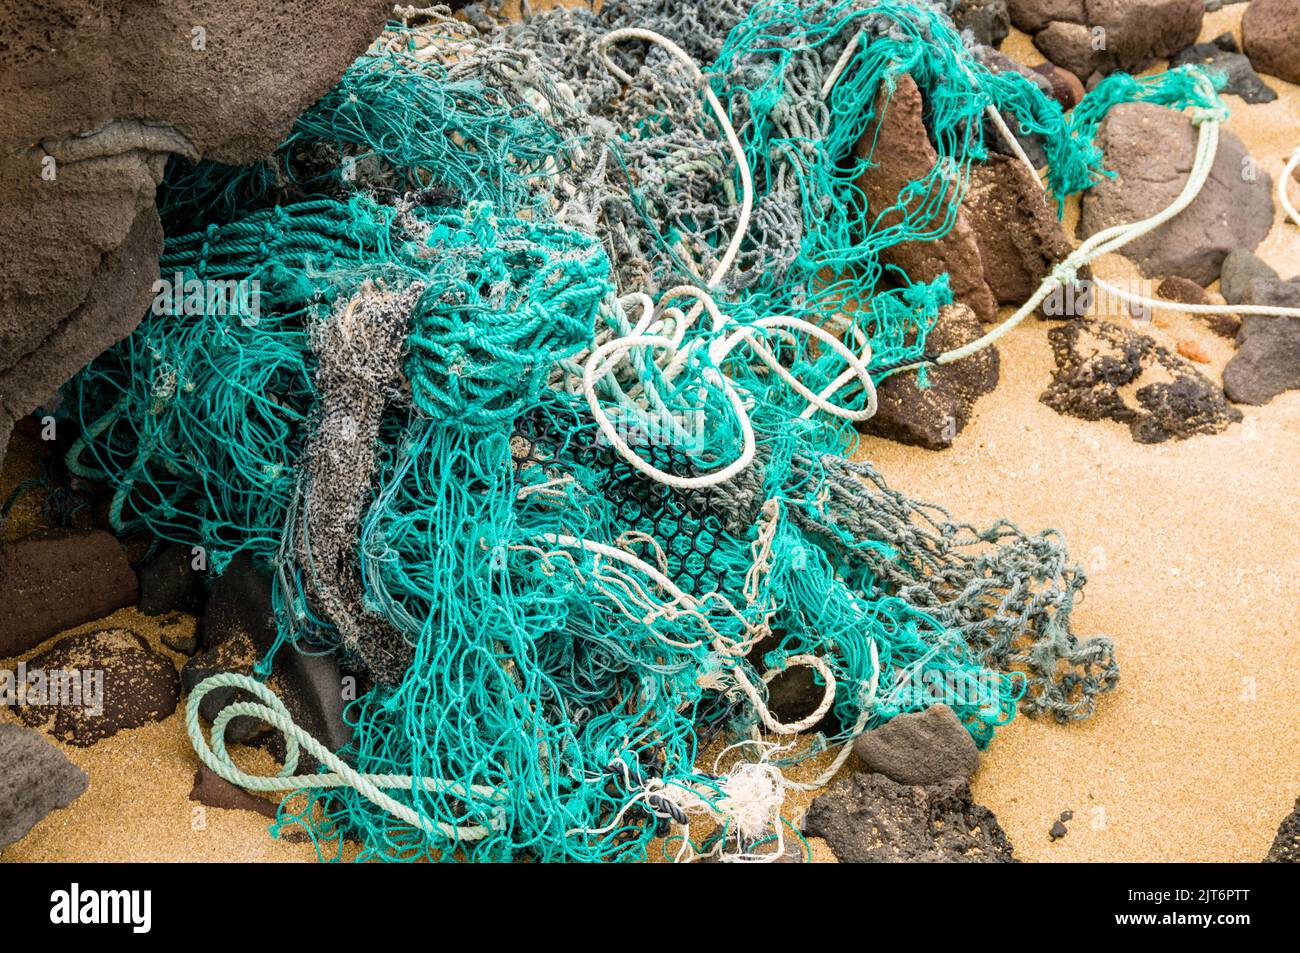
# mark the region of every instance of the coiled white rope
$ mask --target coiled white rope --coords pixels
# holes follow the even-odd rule
[[[697,489],[721,484],[733,478],[752,463],[757,441],[743,397],[719,369],[735,347],[745,342],[765,365],[809,403],[803,418],[818,410],[853,422],[873,417],[877,407],[876,389],[867,369],[872,353],[864,336],[859,335],[857,353],[824,328],[793,316],[770,316],[726,334],[736,323],[721,312],[712,294],[734,264],[750,222],[754,201],[752,171],[730,118],[696,62],[675,42],[651,30],[625,27],[606,34],[598,43],[610,72],[627,84],[635,80],[608,57],[608,46],[631,38],[659,45],[685,66],[692,79],[699,84],[733,155],[741,182],[741,205],[736,231],[703,290],[694,286],[680,286],[664,293],[657,306],[642,291],[624,299],[641,307],[641,319],[629,333],[600,343],[585,359],[581,383],[591,414],[604,436],[624,460],[649,479],[680,489]],[[633,351],[655,349],[660,353],[652,363],[664,382],[672,382],[701,351],[704,342],[694,340],[683,348],[684,335],[705,310],[711,316],[714,339],[705,352],[709,365],[702,374],[705,384],[721,390],[741,432],[741,455],[726,465],[693,477],[678,476],[658,468],[635,451],[618,431],[599,396],[601,382],[620,391],[615,376],[615,366]],[[818,340],[844,359],[849,368],[819,392],[814,392],[792,375],[755,332],[770,329],[801,333]],[[866,406],[856,409],[841,407],[829,398],[852,380],[866,393]],[[639,386],[672,430],[681,431],[681,421],[674,419],[655,390],[655,382],[643,374]],[[684,296],[695,297],[695,303],[687,313],[665,303]],[[673,339],[651,332],[669,322],[675,327]]]

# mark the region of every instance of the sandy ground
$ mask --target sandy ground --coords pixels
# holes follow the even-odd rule
[[[1073,620],[1079,634],[1106,633],[1115,638],[1123,673],[1120,686],[1089,721],[1068,726],[1022,717],[1001,732],[985,755],[974,785],[976,798],[997,813],[1021,859],[1032,861],[1133,860],[1260,860],[1300,790],[1300,672],[1292,663],[1300,635],[1291,592],[1300,570],[1300,520],[1295,475],[1300,466],[1300,392],[1287,393],[1261,408],[1243,407],[1244,421],[1223,434],[1156,446],[1137,445],[1121,424],[1086,422],[1058,415],[1037,400],[1053,370],[1045,323],[1031,319],[1002,342],[1002,381],[952,448],[939,454],[868,438],[860,452],[879,466],[894,486],[918,498],[942,501],[956,516],[979,524],[1005,516],[1029,531],[1052,527],[1063,531],[1091,579]],[[90,790],[68,809],[55,812],[4,854],[3,860],[314,860],[312,846],[272,841],[263,818],[252,813],[200,808],[187,799],[196,763],[179,713],[161,723],[125,732],[87,749],[63,749],[90,777]],[[1300,89],[1269,77],[1282,96],[1275,104],[1246,107],[1237,100],[1230,126],[1274,177],[1300,138]],[[1167,344],[1194,338],[1213,358],[1205,373],[1217,376],[1234,349],[1193,320],[1168,314],[1146,329]],[[1288,277],[1300,268],[1300,230],[1281,221],[1257,252]],[[133,628],[159,647],[157,623],[129,609],[83,629],[120,625]],[[1206,16],[1203,39],[1237,27],[1241,6]],[[32,463],[13,452],[0,483],[0,495],[31,473]],[[1027,63],[1042,61],[1025,36],[1015,33],[1003,49]],[[1137,277],[1129,263],[1113,257],[1098,268],[1103,278]],[[1067,837],[1051,843],[1046,831],[1067,808],[1075,813]],[[786,815],[797,820],[810,798],[791,797]],[[11,532],[35,516],[31,506],[19,506]],[[834,860],[823,842],[813,840],[814,860]],[[810,777],[829,756],[799,770]]]
[[[995,811],[1023,860],[1261,860],[1300,790],[1300,676],[1292,663],[1300,636],[1292,595],[1300,564],[1300,514],[1295,473],[1300,461],[1300,393],[1290,391],[1261,408],[1241,407],[1245,420],[1222,434],[1153,446],[1135,444],[1122,424],[1086,422],[1058,415],[1037,400],[1053,368],[1044,322],[1030,321],[1002,345],[1002,383],[979,403],[976,418],[950,450],[936,454],[871,439],[863,449],[896,486],[917,497],[939,500],[963,518],[980,522],[1005,516],[1025,528],[1055,527],[1063,532],[1091,579],[1073,621],[1079,633],[1103,632],[1116,639],[1122,682],[1090,721],[1066,727],[1022,717],[1000,733],[984,759],[974,785],[975,797]],[[1231,128],[1274,179],[1300,140],[1300,88],[1266,77],[1281,97],[1272,104],[1249,106],[1230,96]],[[1217,380],[1234,348],[1192,320],[1177,314],[1158,317],[1151,334],[1169,345],[1192,337],[1214,360],[1204,371]],[[1300,231],[1278,210],[1274,230],[1256,252],[1288,278],[1300,269]],[[1237,29],[1242,8],[1237,5],[1207,16],[1202,39]],[[1069,836],[1052,843],[1046,833],[1061,810],[1074,810]],[[1138,277],[1128,262],[1112,257],[1097,269],[1101,277]],[[1030,63],[1041,60],[1023,35],[1008,42],[1007,52]]]

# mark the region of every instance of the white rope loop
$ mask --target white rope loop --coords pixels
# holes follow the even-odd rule
[[[734,264],[751,220],[754,198],[752,172],[733,124],[697,63],[676,43],[653,30],[627,27],[609,32],[598,43],[609,71],[626,84],[635,80],[609,57],[608,47],[629,38],[657,44],[681,63],[700,86],[733,155],[741,182],[741,206],[737,227],[726,250],[703,289],[687,284],[663,293],[652,318],[649,297],[642,292],[633,292],[642,317],[629,333],[601,344],[587,357],[582,376],[582,385],[589,407],[602,433],[622,458],[642,474],[661,483],[683,489],[702,488],[727,482],[751,464],[756,440],[747,409],[737,389],[718,369],[736,346],[746,341],[761,361],[809,403],[802,416],[807,419],[816,409],[848,421],[861,422],[876,414],[876,389],[867,369],[872,351],[864,339],[862,354],[856,354],[825,329],[797,317],[771,316],[726,336],[722,333],[736,325],[717,305],[712,294]],[[619,359],[641,348],[658,348],[668,354],[667,364],[655,363],[665,381],[674,381],[702,345],[698,341],[682,347],[685,333],[705,310],[710,316],[715,337],[708,350],[713,369],[705,374],[707,382],[722,389],[742,434],[742,454],[726,466],[695,477],[682,477],[662,471],[636,452],[617,431],[601,404],[597,385],[601,382],[618,390],[613,370]],[[814,337],[846,361],[848,368],[818,394],[794,377],[754,332],[764,328],[780,328]],[[865,408],[852,409],[835,404],[828,398],[855,379],[868,397]],[[661,415],[667,413],[653,381],[643,376],[639,387]],[[652,333],[657,319],[674,313],[674,340]],[[683,296],[694,297],[695,303],[685,315],[665,303]],[[832,75],[836,78],[847,65],[860,40],[856,37]],[[670,414],[664,424],[679,434],[683,425]]]

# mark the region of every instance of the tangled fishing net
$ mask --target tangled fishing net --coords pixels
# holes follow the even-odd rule
[[[1088,186],[1102,172],[1090,133],[1106,103],[1150,94],[1151,86],[1117,77],[1071,119],[1017,74],[992,74],[974,60],[939,7],[888,0],[609,0],[601,11],[561,10],[507,23],[475,8],[468,23],[437,11],[408,11],[299,123],[275,155],[253,167],[173,166],[159,203],[168,229],[162,275],[257,284],[256,315],[162,307],[72,383],[69,405],[83,427],[69,465],[112,486],[114,527],[206,547],[217,571],[245,552],[272,574],[281,646],[334,652],[370,686],[349,710],[355,740],[314,775],[283,782],[307,793],[280,821],[306,825],[326,856],[352,838],[366,859],[638,859],[665,833],[677,853],[746,853],[781,831],[782,768],[942,696],[982,747],[1018,710],[1081,719],[1118,677],[1109,639],[1072,636],[1069,615],[1085,579],[1053,532],[1030,537],[1005,522],[980,530],[891,490],[867,462],[851,462],[856,424],[875,412],[875,381],[920,354],[950,289],[884,272],[880,252],[901,242],[934,239],[950,227],[970,163],[985,157],[982,116],[993,106],[1046,139],[1057,196]],[[854,158],[878,95],[906,71],[923,91],[939,163],[890,209],[869,208],[854,181],[872,157]],[[822,697],[815,710],[787,722],[767,706],[767,681],[803,666]],[[743,742],[729,767],[703,759],[702,744],[720,733]],[[705,845],[681,841],[692,815],[713,817],[720,832]]]

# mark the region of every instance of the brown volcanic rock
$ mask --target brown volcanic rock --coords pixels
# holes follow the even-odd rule
[[[1300,83],[1300,4],[1293,0],[1253,0],[1244,14],[1241,23],[1244,51],[1257,71],[1269,74],[1293,83]]]
[[[873,218],[898,204],[903,190],[913,181],[927,177],[939,160],[922,120],[923,98],[911,75],[900,75],[892,95],[883,85],[874,104],[874,118],[857,145],[857,155],[875,163],[859,177],[857,184],[863,191]],[[948,272],[954,297],[971,308],[983,322],[995,318],[998,306],[984,279],[982,265],[974,233],[963,212],[959,212],[951,230],[938,240],[905,242],[882,251],[881,261],[902,270],[914,281],[928,281]],[[895,224],[903,215],[897,210],[888,212],[879,223],[883,226]]]
[[[1137,72],[1195,42],[1199,34],[1204,13],[1204,0],[1009,0],[1008,6],[1012,22],[1020,29],[1032,35],[1035,45],[1049,60],[1071,71],[1083,82],[1094,73],[1107,74],[1118,70]]]
[[[180,677],[170,659],[151,648],[145,640],[127,629],[110,629],[66,637],[27,663],[28,672],[39,670],[46,674],[46,697],[33,697],[31,685],[16,712],[29,726],[44,727],[59,740],[77,747],[87,747],[122,730],[141,726],[152,721],[161,721],[175,711],[180,697]],[[82,686],[79,696],[57,693],[50,673],[70,673]],[[84,676],[99,673],[102,696],[98,701],[86,696]]]
[[[964,202],[964,208],[979,247],[985,281],[1001,305],[1020,305],[1031,297],[1051,270],[1071,253],[1072,247],[1044,192],[1021,161],[1006,156],[991,155],[986,162],[972,164],[970,186]],[[1087,269],[1081,269],[1080,277],[1088,278]]]
[[[928,387],[921,387],[917,371],[902,372],[885,379],[878,387],[878,412],[861,426],[861,432],[931,449],[947,448],[970,420],[977,399],[995,388],[999,377],[999,357],[995,347],[991,346],[953,364],[926,368]],[[926,342],[927,350],[940,352],[961,346],[981,336],[983,328],[968,307],[956,304],[944,310]]]
[[[84,532],[53,531],[29,537],[16,543],[0,545],[0,658],[21,655],[60,631],[101,618],[137,601],[137,582],[124,550],[114,537],[102,531]]]
[[[273,820],[278,816],[278,809],[275,803],[242,789],[220,777],[205,765],[200,765],[196,772],[194,783],[188,799],[209,807],[224,809],[251,811]]]

